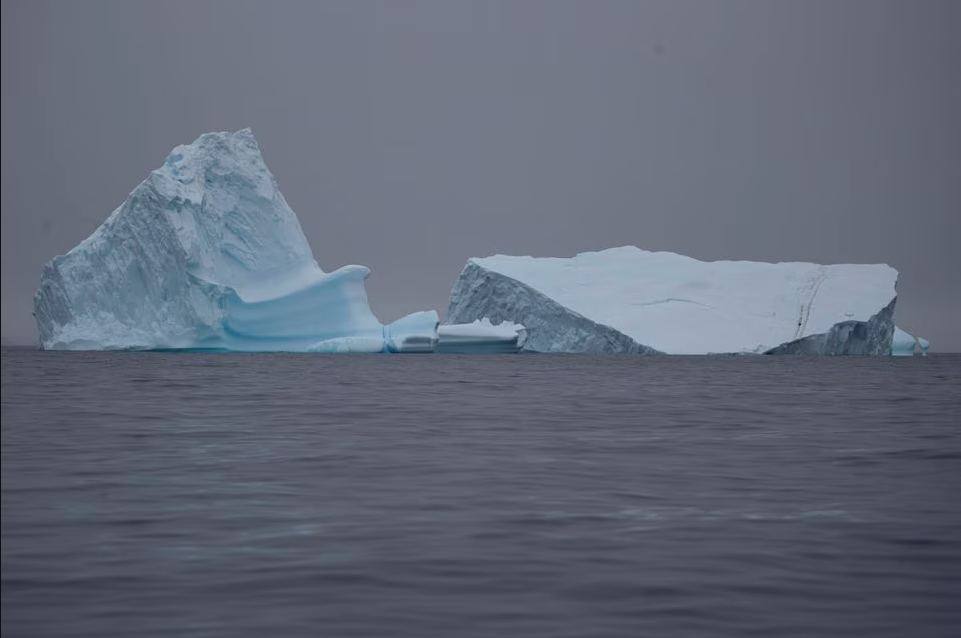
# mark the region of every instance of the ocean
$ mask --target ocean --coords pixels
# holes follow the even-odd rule
[[[950,636],[961,626],[961,355],[898,358],[366,355],[355,356],[169,353],[64,353],[4,347],[2,354],[2,634],[19,636]]]

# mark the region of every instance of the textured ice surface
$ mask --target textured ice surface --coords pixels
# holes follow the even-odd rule
[[[438,338],[437,351],[452,353],[495,353],[516,352],[522,348],[526,338],[526,330],[524,326],[507,321],[495,324],[485,317],[471,323],[461,324],[442,325],[438,327]]]
[[[668,252],[651,252],[630,246],[579,254],[572,258],[540,258],[501,255],[470,259],[453,287],[446,321],[460,324],[487,316],[493,321],[515,321],[528,329],[524,349],[548,352],[613,352],[691,354],[725,353],[882,354],[890,353],[897,271],[886,265],[822,265],[801,262],[773,263],[742,261],[706,262]]]
[[[925,355],[929,348],[929,343],[926,339],[914,336],[899,327],[895,327],[892,343],[891,354],[895,356],[911,356],[916,354]]]
[[[370,271],[365,266],[346,266],[327,274],[318,266],[294,212],[287,205],[264,161],[252,131],[207,133],[191,144],[175,147],[161,167],[153,171],[91,236],[67,253],[45,264],[34,303],[41,346],[50,349],[198,348],[261,351],[379,352],[412,350],[436,338],[437,313],[418,313],[384,327],[369,309],[364,282]]]

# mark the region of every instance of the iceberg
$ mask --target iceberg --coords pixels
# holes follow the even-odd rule
[[[666,354],[757,353],[786,354],[887,354],[891,352],[898,271],[889,266],[853,264],[825,265],[800,262],[703,261],[670,252],[653,252],[625,246],[563,258],[497,255],[469,260],[452,288],[446,322],[468,323],[485,317],[494,322],[516,322],[527,327],[523,350],[547,352]]]
[[[901,356],[926,355],[930,344],[926,339],[912,335],[899,327],[895,327],[892,343],[891,352],[892,356]]]
[[[435,311],[415,313],[385,326],[371,312],[364,283],[371,271],[364,266],[348,265],[327,274],[318,266],[297,218],[279,190],[250,128],[235,132],[206,133],[190,144],[178,146],[85,241],[45,265],[33,305],[42,349],[210,349],[252,351],[349,352],[415,352],[434,348],[438,318]]]
[[[526,328],[522,325],[506,321],[494,325],[488,318],[484,317],[467,324],[446,324],[438,327],[438,336],[437,351],[444,353],[479,354],[511,353],[518,352],[523,347],[526,337]]]

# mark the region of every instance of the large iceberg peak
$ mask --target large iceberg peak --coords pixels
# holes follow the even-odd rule
[[[385,341],[385,329],[369,309],[364,282],[370,271],[365,266],[346,266],[326,275],[318,266],[296,216],[282,196],[250,129],[204,134],[190,144],[175,147],[163,164],[146,178],[89,238],[45,266],[34,302],[41,347],[77,349],[132,348],[215,348],[237,350],[308,350],[332,343],[351,351],[410,350],[413,344],[436,339],[436,313],[421,313],[405,320],[389,344]]]
[[[324,274],[317,265],[295,213],[289,207],[264,161],[258,144],[251,130],[247,128],[236,132],[206,133],[190,144],[178,146],[170,153],[161,167],[152,172],[150,177],[130,195],[134,199],[145,197],[149,209],[155,210],[158,202],[185,253],[191,273],[203,279],[234,288],[241,297],[253,299],[284,292],[278,286],[301,286]]]

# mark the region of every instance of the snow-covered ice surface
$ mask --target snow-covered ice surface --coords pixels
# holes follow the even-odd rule
[[[670,252],[653,252],[627,246],[562,258],[539,258],[501,255],[470,259],[452,289],[447,318],[448,323],[463,323],[486,317],[493,321],[513,321],[527,326],[526,350],[548,352],[615,352],[689,354],[728,353],[876,354],[890,353],[898,271],[884,264],[823,265],[799,262],[702,261]]]
[[[364,282],[370,272],[365,266],[346,266],[328,274],[318,266],[296,216],[286,202],[263,159],[252,131],[207,133],[191,144],[175,147],[162,166],[151,173],[90,237],[68,252],[45,265],[34,303],[41,347],[48,349],[103,349],[204,348],[255,351],[375,352],[415,350],[436,339],[437,315],[433,311],[411,315],[384,327],[369,309]]]
[[[526,331],[525,326],[506,321],[494,325],[488,318],[484,317],[471,323],[442,325],[438,327],[438,335],[437,352],[471,354],[516,352],[523,347],[526,337]]]

